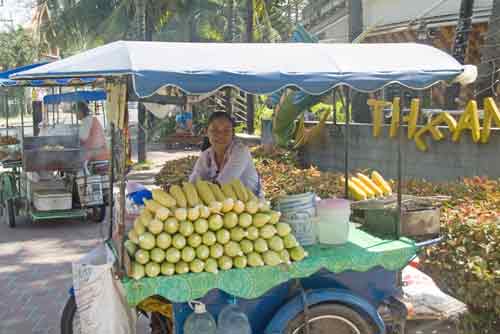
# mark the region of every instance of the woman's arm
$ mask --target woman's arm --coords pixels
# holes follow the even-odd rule
[[[192,172],[189,178],[189,182],[194,182],[199,178],[203,179],[204,181],[207,177],[208,171],[208,169],[206,161],[206,156],[207,155],[202,152],[196,162]]]

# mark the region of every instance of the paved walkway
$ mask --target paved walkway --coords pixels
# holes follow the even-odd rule
[[[62,310],[68,297],[68,292],[72,284],[71,279],[71,263],[79,259],[106,238],[107,228],[107,223],[98,224],[90,222],[71,221],[57,222],[29,223],[19,217],[16,228],[12,229],[0,220],[0,334],[53,334],[60,333],[59,322]],[[152,178],[166,160],[175,159],[197,152],[149,152],[148,160],[153,161],[153,170],[141,172],[134,172],[133,178],[140,179],[148,183],[152,183]]]

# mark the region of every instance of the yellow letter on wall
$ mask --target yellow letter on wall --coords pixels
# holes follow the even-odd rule
[[[411,102],[410,113],[408,117],[405,117],[405,119],[408,123],[408,139],[412,139],[414,136],[416,132],[420,106],[419,105],[420,101],[417,97],[411,100]]]
[[[389,135],[392,138],[396,137],[397,134],[399,129],[400,111],[400,98],[396,96],[393,100],[392,107],[392,115],[390,129]]]
[[[488,143],[491,131],[491,127],[493,120],[497,127],[500,127],[500,113],[496,104],[493,98],[489,97],[484,99],[484,116],[483,127],[481,133],[481,143]]]
[[[450,133],[454,133],[456,131],[457,125],[456,121],[452,116],[445,112],[441,113],[434,119],[429,121],[427,125],[416,132],[414,138],[417,148],[422,151],[426,151],[427,147],[426,143],[421,138],[426,132],[430,132],[434,140],[443,140],[444,136],[441,131],[437,127],[437,126],[444,123],[448,126]]]
[[[378,137],[380,136],[381,128],[383,120],[383,108],[389,105],[390,107],[391,103],[386,101],[382,101],[374,99],[369,99],[367,102],[368,105],[372,107],[372,116],[373,124],[372,133],[374,137]]]
[[[479,118],[478,113],[477,104],[475,100],[471,100],[467,105],[463,114],[460,116],[457,127],[454,133],[453,132],[452,140],[456,142],[460,139],[462,130],[469,129],[472,131],[472,138],[475,143],[479,141],[481,136],[480,131]]]

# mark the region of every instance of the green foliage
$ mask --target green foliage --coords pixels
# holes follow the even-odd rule
[[[51,44],[60,48],[63,56],[69,55],[113,41],[124,39],[142,39],[140,22],[137,18],[138,0],[114,0],[110,1],[92,0],[69,1],[65,0],[46,0],[50,13],[50,20],[47,26],[41,28],[43,40],[48,40]],[[147,20],[144,24],[154,40],[171,41],[229,41],[246,42],[247,0],[148,0],[144,3]],[[254,10],[254,41],[259,42],[278,42],[289,38],[297,19],[292,16],[304,5],[305,0],[253,0]]]
[[[319,103],[311,107],[310,110],[315,116],[318,121],[323,112],[327,112],[328,111],[330,112],[330,116],[328,117],[328,121],[333,121],[333,105],[322,102]],[[336,118],[337,122],[345,122],[345,113],[343,109],[343,105],[341,101],[336,101]]]
[[[446,241],[427,254],[426,264],[432,269],[436,269],[440,271],[444,283],[457,294],[460,300],[464,301],[474,309],[495,312],[500,318],[500,254],[498,250],[500,246],[500,226],[497,220],[492,221],[478,222],[472,219],[465,222],[454,220],[443,226],[443,231]]]
[[[6,32],[0,32],[0,70],[5,70],[24,65],[30,64],[34,61],[36,54],[36,46],[29,33],[19,26],[18,28],[9,30]]]
[[[256,135],[260,135],[261,133],[262,119],[272,119],[273,113],[273,109],[267,107],[266,103],[265,102],[267,98],[266,96],[259,96],[257,100],[255,111],[254,124],[255,133]]]

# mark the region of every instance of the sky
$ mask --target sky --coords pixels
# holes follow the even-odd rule
[[[31,18],[34,1],[32,0],[0,0],[0,5],[1,5],[3,1],[3,6],[0,6],[0,27],[0,31],[3,31],[7,29],[11,26],[23,25],[29,22]],[[5,22],[4,20],[14,20]]]

